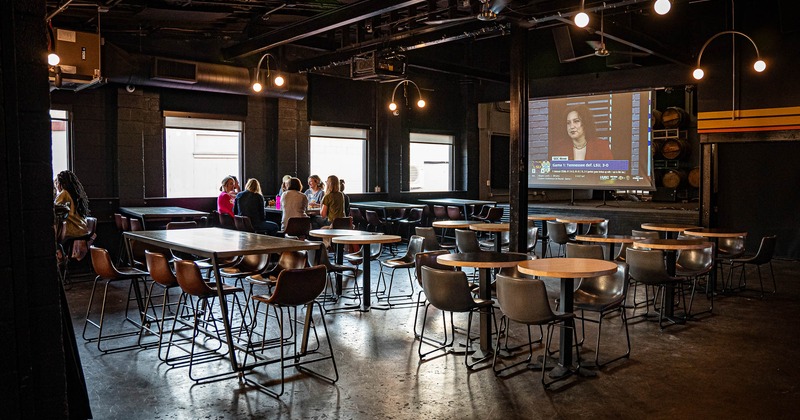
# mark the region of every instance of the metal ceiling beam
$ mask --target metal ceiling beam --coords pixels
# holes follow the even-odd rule
[[[223,56],[227,59],[234,59],[261,53],[276,47],[355,23],[376,16],[425,2],[427,0],[364,0],[326,12],[308,19],[262,35],[224,49]]]

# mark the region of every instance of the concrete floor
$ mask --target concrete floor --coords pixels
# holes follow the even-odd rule
[[[660,332],[655,322],[631,322],[632,356],[600,370],[595,378],[571,378],[547,392],[540,384],[540,371],[524,371],[505,379],[496,379],[490,368],[467,372],[462,355],[449,354],[420,364],[412,331],[414,308],[375,310],[368,313],[350,312],[326,315],[340,375],[339,381],[332,385],[289,369],[286,393],[278,400],[234,379],[198,385],[189,380],[186,368],[171,368],[158,360],[155,349],[99,354],[95,345],[80,338],[91,282],[76,282],[69,287],[68,294],[94,417],[98,419],[299,418],[443,418],[761,418],[793,418],[800,405],[800,368],[793,363],[800,358],[800,323],[795,319],[800,311],[800,263],[776,260],[774,264],[779,293],[760,299],[751,293],[717,297],[714,314]],[[613,317],[604,328],[604,355],[623,351],[619,317]],[[128,288],[120,285],[110,290],[113,302],[108,325],[121,325],[122,304]],[[588,325],[584,357],[593,356],[596,326]],[[230,365],[221,361],[207,366],[222,371]],[[428,323],[433,331],[441,327],[438,316]],[[466,327],[466,317],[456,317],[456,323]],[[514,328],[512,338],[521,336],[522,329]],[[707,303],[704,297],[698,301],[699,307]]]

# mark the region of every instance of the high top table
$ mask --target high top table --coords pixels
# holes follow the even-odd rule
[[[246,255],[279,253],[287,251],[310,250],[318,248],[317,244],[307,242],[221,228],[198,228],[190,229],[147,231],[131,231],[123,233],[128,240],[135,240],[165,248],[210,258],[213,266],[213,270],[219,295],[219,302],[231,366],[234,372],[244,369],[239,364],[236,357],[236,350],[228,314],[227,300],[223,294],[223,282],[219,267],[219,259]]]
[[[402,238],[396,235],[374,234],[363,234],[359,235],[341,236],[331,238],[332,242],[338,244],[351,244],[360,245],[361,247],[363,261],[362,282],[363,297],[361,310],[365,312],[370,310],[371,302],[370,303],[371,284],[370,261],[370,245],[374,243],[381,243],[379,244],[400,242]]]
[[[418,201],[432,205],[453,206],[458,206],[463,208],[463,212],[465,219],[469,219],[470,215],[468,210],[470,205],[475,206],[481,206],[485,205],[496,206],[496,201],[451,198],[441,198],[437,199],[420,199]]]
[[[706,238],[710,240],[714,243],[714,249],[713,253],[714,259],[712,270],[709,274],[712,293],[715,293],[717,281],[717,270],[716,261],[718,253],[718,242],[719,238],[728,238],[747,237],[747,232],[741,229],[719,228],[696,228],[698,229],[684,230],[684,235],[695,237]]]
[[[557,218],[557,216],[551,215],[528,215],[526,220],[533,221],[540,221],[542,226],[541,233],[541,258],[546,258],[546,251],[548,248],[548,242],[549,240],[547,228],[547,221],[555,221]]]
[[[479,252],[447,254],[437,256],[437,262],[444,265],[459,267],[472,267],[480,269],[479,292],[479,297],[483,299],[491,300],[491,275],[490,270],[494,268],[513,267],[529,258],[526,254],[504,253],[485,251]],[[473,354],[473,359],[481,359],[493,353],[491,335],[492,337],[492,323],[489,315],[482,312],[480,314],[480,350]]]
[[[699,226],[684,224],[655,223],[654,223],[641,223],[641,229],[648,230],[664,232],[665,239],[675,239],[677,236],[677,234],[686,230],[695,229],[699,229]]]
[[[575,239],[579,241],[598,243],[608,245],[609,249],[608,260],[614,260],[616,244],[632,244],[637,239],[644,239],[628,235],[604,235],[586,234],[584,235],[576,235]]]
[[[597,217],[583,216],[557,216],[556,221],[563,223],[575,223],[577,226],[576,230],[576,234],[581,234],[583,231],[582,227],[587,224],[586,231],[588,231],[590,225],[594,223],[601,223],[607,220],[606,219]]]
[[[416,204],[385,201],[369,201],[367,202],[351,202],[349,207],[354,208],[364,209],[383,212],[383,218],[386,219],[388,215],[388,210],[401,209],[405,209],[407,210],[415,208],[422,208],[426,206],[421,204]]]
[[[470,230],[478,231],[483,232],[490,232],[494,233],[495,252],[502,252],[502,244],[501,237],[503,232],[508,232],[510,228],[510,223],[478,223],[476,224],[472,224],[469,226]]]
[[[336,237],[358,235],[369,235],[370,232],[348,229],[314,229],[309,231],[309,236],[311,236],[323,239],[331,239]],[[339,243],[336,243],[335,259],[335,263],[339,265],[343,264],[343,245]],[[342,274],[336,274],[336,297],[340,296],[342,292]]]
[[[618,268],[617,264],[613,262],[595,259],[577,258],[549,258],[524,261],[519,263],[518,270],[522,273],[535,276],[560,278],[560,310],[568,313],[574,311],[574,278],[594,277],[616,273]],[[559,378],[573,373],[577,373],[583,376],[593,376],[594,372],[578,369],[573,369],[573,342],[573,335],[566,328],[562,327],[560,338],[559,365],[548,374],[553,378]],[[568,321],[571,327],[575,328],[574,319]]]
[[[142,228],[147,229],[146,224],[147,220],[156,220],[160,219],[175,220],[180,220],[193,219],[208,216],[208,212],[206,212],[179,207],[171,206],[157,206],[153,207],[120,207],[120,212],[129,216],[139,218],[142,222]]]

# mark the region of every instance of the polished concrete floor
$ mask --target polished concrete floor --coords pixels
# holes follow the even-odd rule
[[[414,418],[452,419],[487,418],[794,418],[800,405],[800,338],[800,321],[800,264],[796,261],[774,261],[778,292],[759,299],[753,292],[718,297],[713,314],[661,331],[653,321],[631,321],[632,356],[600,370],[594,378],[573,377],[547,391],[540,384],[540,371],[526,370],[505,379],[496,378],[489,367],[470,372],[464,366],[463,355],[450,354],[420,363],[413,333],[414,309],[409,307],[367,312],[348,312],[326,315],[340,377],[333,385],[289,369],[286,392],[279,400],[233,378],[198,386],[189,380],[186,367],[171,368],[158,360],[155,349],[140,349],[104,354],[80,338],[91,282],[76,281],[69,287],[68,296],[94,417],[102,419],[297,418],[397,419]],[[613,317],[604,328],[604,355],[623,351],[619,317]],[[111,288],[108,328],[120,325],[127,288],[121,284]],[[586,358],[593,354],[596,325],[587,325],[587,343],[582,353]],[[205,368],[223,372],[230,366],[225,361],[206,364]],[[428,322],[432,331],[440,330],[440,318],[436,317]],[[512,329],[512,339],[522,337],[522,329]],[[456,323],[466,327],[466,317],[456,317]],[[698,307],[708,304],[704,297],[697,302]]]

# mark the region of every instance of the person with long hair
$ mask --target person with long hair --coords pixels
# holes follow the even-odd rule
[[[325,189],[325,184],[321,180],[321,178],[317,175],[311,175],[308,179],[308,184],[309,188],[305,192],[305,194],[308,198],[309,203],[309,207],[314,208],[320,207],[322,200],[324,196]]]
[[[569,140],[566,139],[557,141],[551,144],[550,159],[559,158],[567,158],[564,160],[613,160],[613,155],[609,147],[609,142],[598,138],[592,115],[589,109],[584,105],[573,105],[566,108],[566,132]]]
[[[81,183],[75,174],[72,171],[66,170],[57,174],[55,182],[55,186],[57,193],[54,203],[55,205],[68,210],[65,228],[65,238],[76,238],[88,235],[89,231],[86,218],[90,214],[88,198]]]
[[[237,194],[234,201],[234,212],[240,216],[245,216],[249,218],[253,227],[257,233],[265,233],[273,235],[278,231],[278,225],[271,221],[266,220],[265,209],[265,200],[258,180],[254,178],[249,178],[246,184],[245,190]]]
[[[236,187],[238,183],[235,177],[229,175],[222,179],[220,189],[220,193],[217,200],[217,209],[220,214],[227,214],[233,217],[234,215],[233,209],[236,196]]]
[[[288,219],[292,217],[303,217],[307,216],[306,211],[308,204],[308,197],[302,192],[302,185],[301,180],[295,177],[291,177],[287,184],[287,190],[281,195],[281,210],[282,214],[281,223],[281,229],[285,230]]]
[[[326,184],[325,195],[322,200],[320,211],[321,218],[323,218],[322,225],[330,225],[336,218],[345,217],[344,208],[345,204],[344,195],[340,190],[340,183],[339,178],[335,175],[330,175],[327,179]]]

